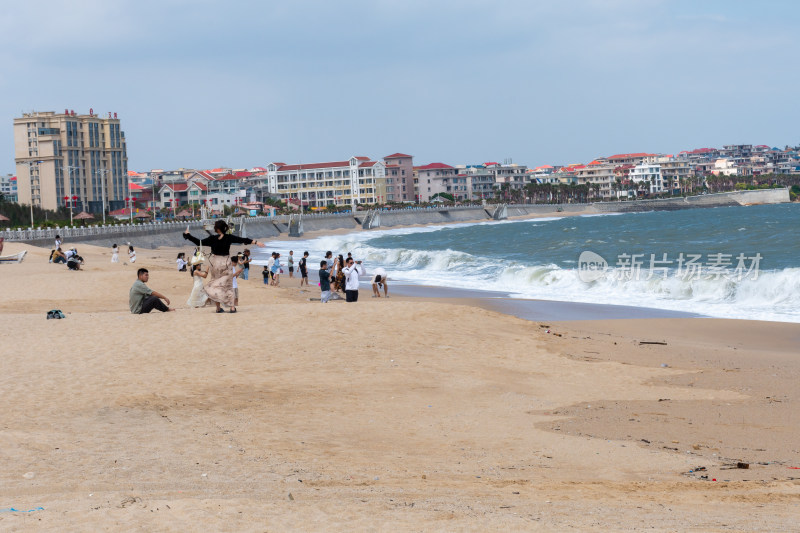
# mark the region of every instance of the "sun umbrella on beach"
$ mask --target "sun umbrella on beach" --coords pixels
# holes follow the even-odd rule
[[[85,221],[90,219],[94,219],[94,216],[89,213],[83,211],[73,217],[76,220],[80,220],[84,221],[84,225],[85,225]]]
[[[186,218],[192,216],[192,215],[193,214],[186,210],[181,210],[176,216],[176,217],[181,218]]]
[[[151,215],[145,212],[141,212],[135,215],[134,214],[134,218],[145,219],[149,219]]]

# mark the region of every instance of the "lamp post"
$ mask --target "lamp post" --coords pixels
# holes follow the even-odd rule
[[[72,227],[73,223],[73,207],[78,198],[77,196],[66,196],[64,197],[65,205],[69,205],[70,213],[70,224]]]
[[[129,210],[129,222],[132,223],[132,208],[134,200],[134,198],[132,197],[126,197],[125,200]]]
[[[130,200],[129,211],[129,223],[132,224],[132,211],[133,199],[130,187],[131,183],[129,179],[128,182],[128,197],[126,198],[126,202]]]
[[[31,230],[34,226],[33,205],[34,198],[33,189],[33,177],[32,168],[35,163],[37,166],[37,175],[38,173],[38,164],[44,161],[41,160],[37,160],[31,161],[20,162],[28,165],[29,169],[29,173],[28,173],[30,188],[31,195],[30,202]],[[40,208],[41,206],[41,198],[40,200]],[[40,191],[41,189],[41,183],[40,185]]]
[[[109,171],[111,169],[96,169],[95,172],[100,175],[101,179],[102,203],[102,207],[103,223],[105,226],[106,220],[106,211],[105,188],[105,176]]]
[[[79,199],[80,193],[80,176],[79,174],[78,189],[78,196],[73,196],[72,193],[72,178],[71,180],[73,170],[81,170],[83,167],[75,166],[67,166],[69,173],[69,184],[70,186],[67,194],[73,199]],[[70,214],[71,226],[73,221],[72,218],[73,215],[72,210],[72,206],[70,209]],[[74,208],[74,201],[72,205]]]

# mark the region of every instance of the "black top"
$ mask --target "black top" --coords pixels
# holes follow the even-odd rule
[[[239,243],[240,244],[253,244],[254,240],[240,237],[230,234],[224,234],[221,238],[216,234],[203,239],[199,239],[187,233],[183,233],[183,238],[192,242],[197,245],[210,246],[212,255],[226,256],[230,255],[230,248],[231,244]]]

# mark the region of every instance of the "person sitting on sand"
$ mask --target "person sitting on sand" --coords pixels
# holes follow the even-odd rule
[[[168,307],[170,300],[165,296],[149,288],[146,284],[149,279],[149,271],[143,267],[137,270],[137,280],[132,286],[129,293],[129,306],[132,314],[140,314],[149,313],[154,309],[164,312],[171,311],[175,310]]]
[[[51,253],[51,261],[49,262],[56,263],[66,263],[67,259],[66,255],[62,251],[60,247]]]
[[[68,257],[66,265],[69,270],[81,270],[81,266],[84,262],[83,258],[77,254],[77,252],[74,248],[72,251],[73,253]]]
[[[177,257],[176,261],[177,265],[177,269],[179,272],[183,272],[187,271],[187,266],[188,264],[185,258],[185,254],[184,252],[180,252]]]

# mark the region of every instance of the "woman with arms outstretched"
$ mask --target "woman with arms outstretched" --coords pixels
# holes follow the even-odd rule
[[[211,246],[211,254],[209,258],[209,270],[205,290],[209,297],[215,304],[217,313],[223,313],[222,305],[227,306],[232,314],[236,312],[233,287],[232,266],[230,258],[230,246],[237,243],[262,247],[266,245],[253,239],[239,237],[228,233],[228,224],[223,220],[216,220],[214,227],[215,234],[203,239],[199,239],[190,235],[188,226],[183,235],[184,239],[188,240],[199,246]]]

